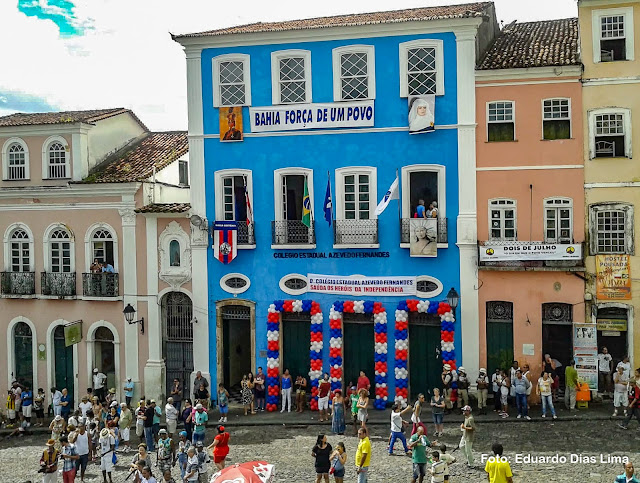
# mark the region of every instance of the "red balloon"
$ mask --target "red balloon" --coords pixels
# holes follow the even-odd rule
[[[354,307],[354,302],[352,301],[345,301],[343,305],[343,311],[347,313],[353,313]]]

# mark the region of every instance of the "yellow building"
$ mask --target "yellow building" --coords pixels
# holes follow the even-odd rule
[[[640,363],[640,337],[633,334],[640,334],[640,248],[636,240],[635,206],[640,206],[640,65],[640,0],[579,0],[580,45],[583,65],[584,156],[587,250],[586,264],[587,276],[585,297],[587,313],[591,313],[591,322],[597,323],[598,347],[607,346],[614,359],[614,364],[626,354],[630,355],[632,368]]]

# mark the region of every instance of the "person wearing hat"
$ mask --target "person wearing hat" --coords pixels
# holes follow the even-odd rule
[[[131,377],[127,377],[126,380],[125,384],[123,386],[124,393],[127,406],[130,406],[133,398],[134,392],[134,384]]]
[[[443,395],[445,399],[445,404],[448,411],[452,408],[451,397],[451,386],[453,382],[453,376],[451,372],[451,366],[448,364],[443,364],[443,371],[441,375],[441,378],[443,386]]]
[[[59,440],[61,436],[66,430],[66,423],[64,419],[63,419],[61,415],[56,415],[50,424],[49,428],[51,432],[51,438],[55,444],[56,450],[60,450]]]
[[[204,445],[202,441],[198,441],[195,446],[196,446],[196,454],[198,458],[199,463],[198,474],[198,483],[208,483],[208,464],[211,460],[209,456],[208,451],[205,451]]]
[[[460,426],[461,431],[463,432],[459,446],[465,456],[468,467],[473,467],[473,463],[474,459],[472,450],[475,437],[476,426],[475,421],[471,413],[473,409],[467,405],[462,408],[465,420]]]
[[[485,369],[481,367],[478,377],[476,381],[477,386],[477,390],[478,408],[480,414],[486,414],[488,390],[489,386],[489,380]]]
[[[206,426],[208,419],[208,415],[203,406],[200,403],[195,406],[196,411],[194,419],[195,426],[193,434],[193,443],[202,442],[204,441]]]
[[[54,448],[56,443],[53,439],[49,439],[46,444],[46,449],[44,450],[40,460],[40,468],[39,472],[43,474],[43,483],[55,483],[57,480],[58,463],[59,455],[59,451]]]
[[[113,457],[115,449],[115,438],[107,428],[103,428],[100,433],[100,437],[98,443],[98,453],[100,457],[100,466],[103,476],[103,482],[106,483],[108,475],[109,483],[113,482],[111,474],[114,466]]]
[[[192,445],[188,438],[188,435],[186,431],[181,431],[179,434],[179,438],[177,455],[177,459],[181,474],[181,481],[184,480],[185,471],[186,471],[188,457],[187,452]]]
[[[84,395],[81,399],[81,402],[78,407],[80,408],[82,418],[86,418],[87,411],[91,409],[92,409],[92,405],[89,401],[89,399],[88,395]]]
[[[469,380],[468,376],[464,367],[460,366],[458,369],[457,390],[457,406],[461,411],[461,408],[468,405],[469,401],[468,392],[469,384]]]
[[[93,391],[94,395],[98,397],[98,400],[102,402],[105,398],[105,385],[107,377],[104,373],[100,372],[98,368],[94,368],[93,373]]]
[[[105,400],[109,406],[110,408],[111,403],[115,401],[116,401],[116,389],[114,388],[110,388],[108,391],[108,393],[105,398]]]
[[[157,461],[157,465],[161,472],[167,470],[171,470],[175,460],[175,450],[172,439],[165,428],[159,430],[158,444],[156,453]]]

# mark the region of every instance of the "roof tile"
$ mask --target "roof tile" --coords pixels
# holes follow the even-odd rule
[[[145,206],[134,211],[137,213],[184,213],[188,211],[192,206],[188,203],[154,203]]]
[[[6,116],[0,117],[0,127],[7,127],[31,125],[65,124],[81,122],[91,123],[126,112],[133,114],[130,110],[123,108],[111,108],[105,109],[74,111],[48,112],[42,113],[16,113]]]
[[[478,66],[478,70],[485,70],[519,68],[580,65],[578,30],[578,18],[573,18],[566,19],[510,24],[504,28]]]

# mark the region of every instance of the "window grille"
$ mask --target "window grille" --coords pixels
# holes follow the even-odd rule
[[[247,281],[244,279],[240,277],[229,277],[231,278],[227,278],[224,282],[226,286],[232,289],[237,289],[245,287],[247,285]]]
[[[304,57],[291,57],[287,58],[283,58],[279,60],[279,74],[280,96],[280,102],[284,104],[289,103],[298,103],[306,101],[305,61]]]
[[[598,211],[596,216],[597,244],[597,253],[625,253],[625,211],[611,210],[609,211]]]
[[[542,321],[548,323],[571,323],[573,319],[572,314],[572,305],[563,303],[544,303],[542,306]]]
[[[407,53],[407,58],[408,94],[411,96],[415,95],[436,94],[436,48],[419,48],[409,49]]]
[[[8,161],[7,180],[17,180],[26,179],[26,156],[24,148],[19,144],[15,143],[10,146],[8,152]]]
[[[66,168],[66,149],[60,142],[53,142],[49,148],[49,169],[48,173],[50,179],[58,179],[67,177]]]
[[[288,288],[292,290],[301,290],[307,287],[307,283],[304,279],[298,278],[290,278],[286,280],[285,279],[284,285]]]
[[[368,87],[368,61],[366,52],[345,53],[340,56],[341,96],[342,100],[365,99],[369,97]]]
[[[428,280],[421,280],[416,282],[417,291],[423,293],[428,293],[437,291],[439,287],[435,282]]]
[[[25,230],[17,229],[12,233],[11,240],[11,272],[26,272],[30,271],[30,254],[29,237]]]
[[[513,303],[504,301],[488,301],[487,304],[487,321],[492,322],[513,322]]]
[[[244,63],[241,61],[228,61],[226,62],[220,62],[219,71],[220,75],[219,79],[220,93],[220,106],[236,106],[245,104],[245,92]]]
[[[624,20],[624,16],[607,16],[601,18],[601,39],[617,39],[625,37]]]

